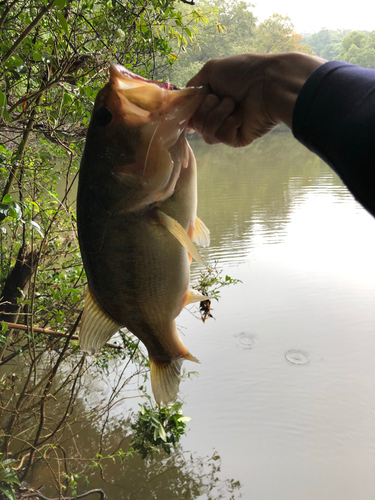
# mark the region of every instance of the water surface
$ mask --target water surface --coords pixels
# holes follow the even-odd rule
[[[220,302],[213,305],[216,320],[198,324],[186,310],[178,321],[186,328],[185,342],[191,352],[200,359],[199,378],[182,384],[185,413],[192,417],[189,434],[184,441],[184,447],[202,452],[215,447],[222,456],[222,474],[241,480],[243,499],[270,500],[367,500],[373,497],[375,489],[375,276],[375,220],[357,203],[332,170],[286,133],[272,134],[245,150],[233,150],[221,146],[209,147],[194,141],[199,169],[199,215],[211,230],[212,245],[201,253],[209,262],[216,259],[225,274],[241,279],[243,283],[224,290]]]

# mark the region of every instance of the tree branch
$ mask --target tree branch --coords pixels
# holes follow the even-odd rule
[[[73,497],[68,497],[64,496],[64,500],[73,500],[83,498],[89,495],[97,493],[100,495],[100,500],[104,500],[105,496],[103,490],[99,489],[94,489],[89,491]],[[21,495],[20,499],[33,498],[38,498],[42,500],[59,500],[59,498],[50,499],[38,491],[35,491],[30,493],[24,494]]]
[[[65,338],[70,337],[70,340],[74,341],[79,340],[79,337],[76,335],[69,336],[69,335],[65,333],[37,327],[33,327],[33,331],[37,333],[42,333],[46,335]],[[11,329],[17,329],[25,331],[29,330],[28,326],[20,324],[12,323],[4,321],[3,323],[7,325]],[[111,343],[107,342],[104,346],[114,348],[120,350],[123,348],[116,344]]]

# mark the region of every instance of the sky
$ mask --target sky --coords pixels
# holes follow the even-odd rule
[[[370,31],[375,30],[375,0],[356,0],[353,2],[341,2],[329,0],[317,0],[307,3],[300,0],[254,0],[249,2],[255,4],[254,13],[260,22],[271,16],[274,12],[284,15],[288,15],[291,19],[297,33],[308,32],[317,32],[322,28],[335,29],[368,30]]]

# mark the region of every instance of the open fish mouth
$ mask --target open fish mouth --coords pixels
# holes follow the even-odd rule
[[[129,79],[145,83],[151,83],[156,85],[163,89],[168,90],[179,90],[182,88],[168,82],[162,81],[162,82],[155,80],[149,80],[132,72],[123,66],[119,64],[115,64],[110,67],[110,75],[111,79],[125,77]]]
[[[168,118],[174,118],[175,124],[179,130],[186,124],[203,99],[207,92],[207,89],[200,87],[194,87],[182,88],[167,82],[162,82],[153,80],[149,80],[133,73],[120,65],[112,65],[110,68],[110,84],[115,91],[126,99],[126,101],[139,109],[139,113],[146,118],[146,113],[149,113],[148,118],[151,120],[157,120],[162,121]]]

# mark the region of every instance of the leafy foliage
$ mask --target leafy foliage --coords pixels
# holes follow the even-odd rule
[[[213,318],[211,311],[211,299],[219,300],[220,294],[220,289],[227,286],[243,282],[241,280],[230,277],[229,275],[221,276],[222,272],[217,269],[217,263],[215,262],[213,266],[211,266],[205,270],[201,271],[198,278],[193,286],[193,288],[203,295],[207,296],[208,300],[200,302],[199,309],[202,321],[205,322],[208,316],[209,317]]]
[[[359,65],[368,68],[375,68],[375,30],[369,33],[356,31],[348,33],[342,41],[341,49],[336,59],[342,60],[350,63]]]
[[[254,52],[270,54],[273,53],[282,53],[295,51],[307,53],[312,53],[311,49],[306,45],[303,45],[302,40],[302,36],[294,32],[294,26],[291,20],[288,16],[283,16],[279,14],[273,14],[271,17],[260,23],[256,30],[254,44]]]
[[[16,473],[11,467],[16,461],[11,459],[8,459],[0,461],[0,489],[6,496],[10,500],[15,500],[16,498],[15,496],[14,485],[20,485],[20,482]]]
[[[340,52],[342,42],[344,38],[351,30],[330,30],[326,28],[322,28],[319,32],[307,35],[303,35],[303,42],[309,45],[316,55],[321,57],[327,60],[332,60],[337,57]]]
[[[179,441],[181,436],[185,433],[186,422],[191,419],[188,417],[184,417],[182,413],[182,403],[177,401],[172,404],[165,406],[153,408],[144,405],[140,405],[140,410],[136,422],[131,425],[133,431],[133,435],[131,443],[131,449],[140,454],[143,459],[149,456],[152,458],[155,452],[160,452],[160,447],[169,455],[171,452],[171,447],[176,446]]]

